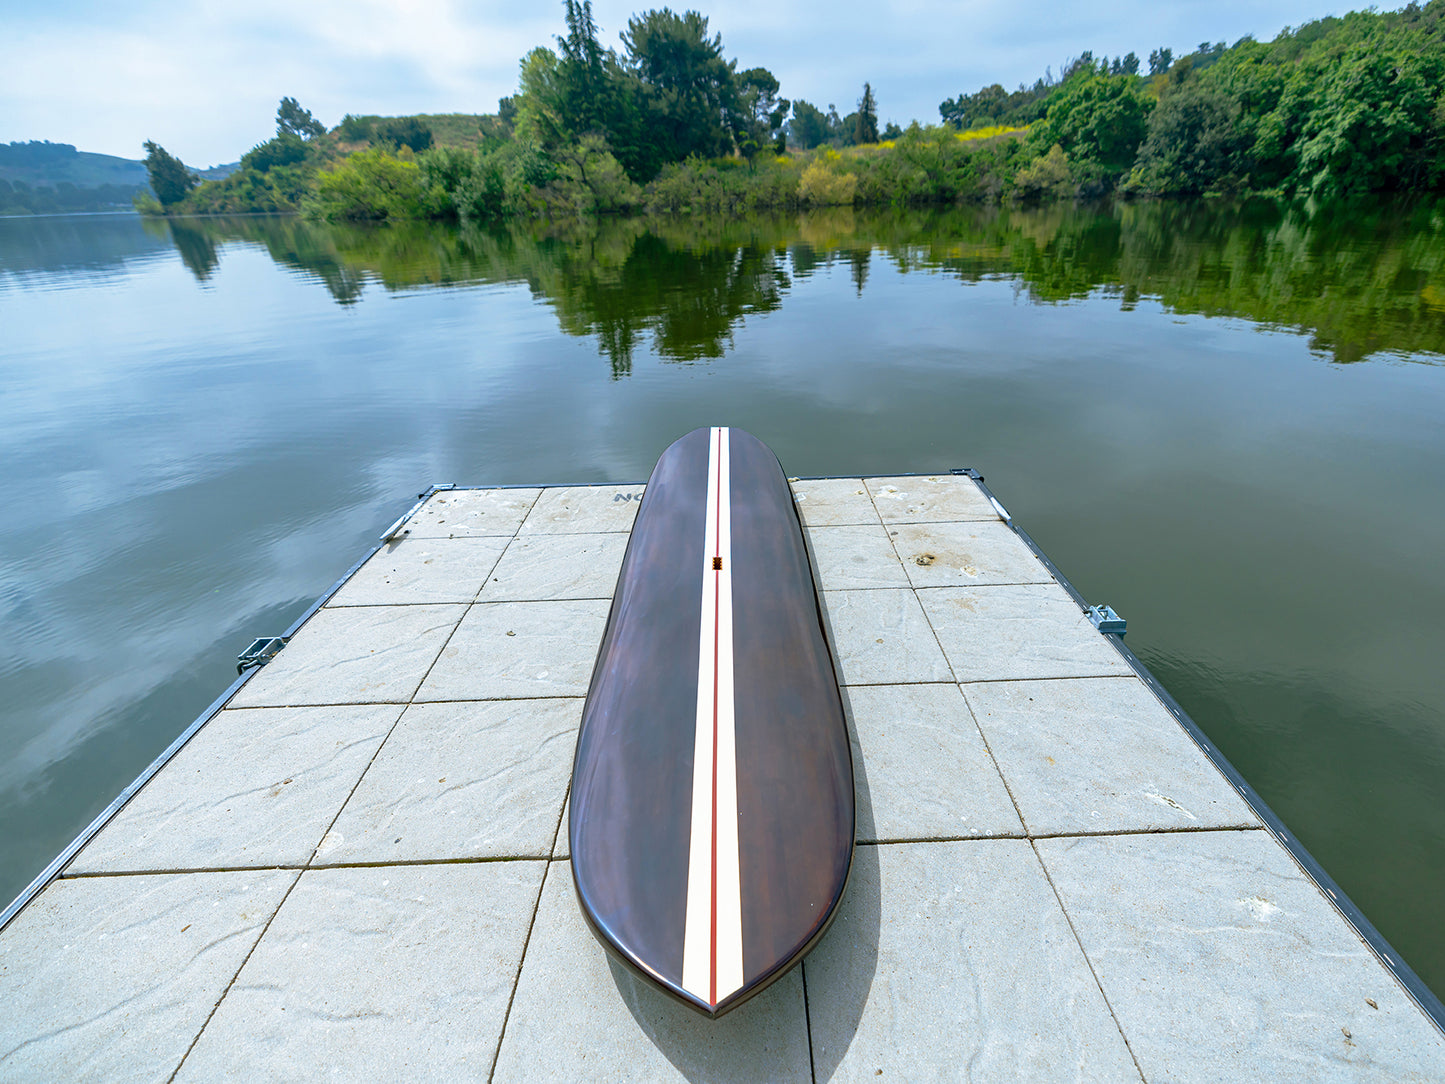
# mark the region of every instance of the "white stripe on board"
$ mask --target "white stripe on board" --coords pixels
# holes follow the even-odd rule
[[[715,512],[720,496],[717,466],[718,430],[712,429],[709,437],[710,449],[707,486],[704,555],[701,598],[701,627],[696,708],[694,768],[682,987],[707,1002],[711,983],[711,859],[713,748],[714,629],[717,618],[714,579],[711,568],[717,542],[717,517]]]
[[[712,1006],[743,985],[741,911],[734,723],[729,442],[727,428],[711,429],[702,587],[693,789],[682,988]]]
[[[722,497],[718,520],[718,546],[722,568],[716,572],[719,582],[718,663],[716,799],[715,962],[715,1004],[743,985],[740,872],[734,713],[733,615],[732,595],[730,453],[729,430],[720,429],[719,472]]]

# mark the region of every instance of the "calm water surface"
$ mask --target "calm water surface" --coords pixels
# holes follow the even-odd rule
[[[1083,592],[1128,616],[1129,643],[1433,988],[1445,994],[1445,498],[1445,212],[1430,205],[1312,214],[1264,206],[1132,206],[1000,213],[832,214],[764,221],[577,224],[488,234],[442,229],[338,230],[267,218],[147,225],[131,216],[0,220],[0,605],[0,903],[14,895],[233,678],[235,656],[254,636],[281,632],[427,484],[641,481],[666,443],[696,425],[738,424],[768,441],[793,475],[860,475],[979,467],[1013,513]]]

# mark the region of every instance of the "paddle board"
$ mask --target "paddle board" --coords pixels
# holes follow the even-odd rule
[[[665,450],[648,481],[628,544],[585,704],[574,761],[569,826],[572,871],[582,914],[605,948],[634,971],[705,1015],[718,1017],[763,989],[798,961],[827,929],[844,892],[853,854],[855,815],[851,750],[837,681],[794,498],[776,457],[761,441],[738,429],[712,428],[690,432]]]

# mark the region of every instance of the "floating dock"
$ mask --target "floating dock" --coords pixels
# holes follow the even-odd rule
[[[854,873],[837,922],[799,968],[721,1021],[705,1020],[613,965],[585,926],[572,892],[564,824],[572,745],[641,485],[434,491],[302,621],[275,658],[240,682],[40,880],[0,937],[0,1080],[394,1079],[792,1081],[869,1080],[1445,1080],[1445,1040],[1436,1001],[1118,641],[1094,626],[1079,599],[974,475],[960,475],[795,481],[853,731],[859,819]]]

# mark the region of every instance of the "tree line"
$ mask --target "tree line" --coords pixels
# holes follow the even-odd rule
[[[940,125],[879,126],[877,101],[868,82],[849,115],[782,97],[779,80],[765,67],[740,68],[701,13],[654,10],[631,16],[616,48],[603,48],[589,0],[563,0],[565,33],[521,59],[518,92],[501,100],[496,114],[474,119],[468,145],[434,145],[433,132],[416,118],[347,117],[330,131],[290,97],[280,102],[276,137],[248,151],[236,175],[200,185],[182,163],[151,142],[145,145],[157,209],[191,212],[297,210],[324,219],[452,218],[475,222],[506,217],[618,211],[733,211],[846,203],[897,204],[1043,200],[1108,195],[1190,195],[1224,192],[1339,197],[1367,192],[1436,189],[1445,181],[1445,0],[1321,19],[1281,33],[1272,42],[1205,43],[1178,59],[1168,47],[1155,48],[1144,63],[1135,52],[1112,58],[1085,53],[1011,93],[996,84],[940,103]]]
[[[28,184],[23,181],[0,178],[0,215],[60,214],[111,211],[130,207],[138,193],[144,191],[144,186],[119,184],[79,185],[63,180],[54,185]]]

